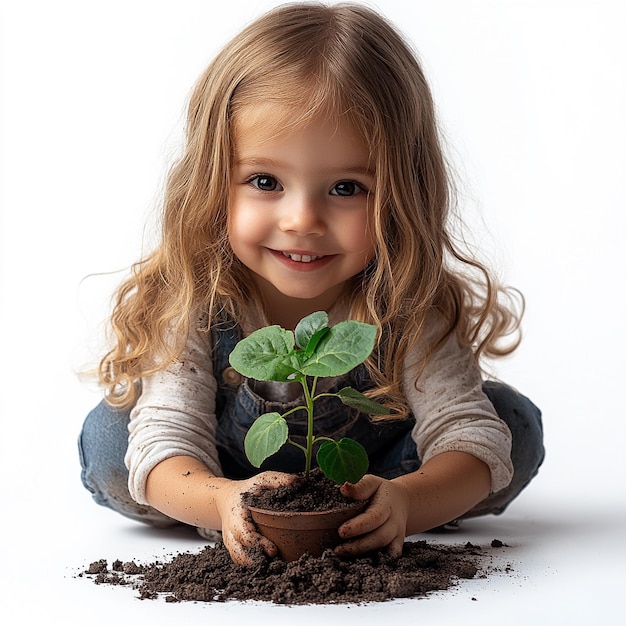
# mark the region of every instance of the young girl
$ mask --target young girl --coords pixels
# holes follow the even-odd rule
[[[275,454],[258,473],[243,454],[243,435],[257,415],[302,403],[292,383],[253,383],[229,367],[228,356],[239,338],[262,326],[275,323],[292,330],[301,317],[318,310],[328,311],[331,323],[350,318],[376,324],[380,331],[376,350],[364,366],[328,383],[333,390],[349,384],[388,404],[393,415],[375,422],[329,399],[316,424],[328,436],[347,435],[361,442],[370,454],[370,472],[359,483],[342,485],[345,496],[371,500],[365,512],[342,526],[340,554],[351,555],[386,547],[393,556],[400,553],[405,536],[435,528],[460,517],[502,512],[535,475],[543,459],[541,414],[529,400],[511,388],[481,379],[479,359],[511,353],[518,343],[519,318],[505,292],[483,266],[460,251],[449,233],[450,182],[438,136],[430,91],[416,57],[397,31],[376,13],[355,4],[327,6],[309,3],[280,6],[250,25],[221,51],[199,80],[190,99],[184,153],[169,175],[164,201],[161,242],[152,253],[134,266],[132,274],[119,288],[111,320],[115,341],[99,367],[107,398],[88,416],[79,440],[84,484],[98,502],[134,519],[161,526],[183,523],[197,527],[204,536],[218,529],[235,562],[247,563],[247,549],[259,545],[270,556],[277,548],[258,534],[241,499],[242,492],[288,484],[303,465],[299,450]]]

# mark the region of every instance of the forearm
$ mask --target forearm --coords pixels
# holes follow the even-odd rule
[[[422,466],[419,470],[392,480],[394,484],[403,488],[406,494],[407,514],[406,535],[420,533],[445,523],[462,515],[489,495],[491,481],[490,470],[484,462],[468,453],[452,451],[437,455]]]
[[[257,493],[261,490],[274,488],[292,483],[296,476],[277,472],[263,472],[248,479],[236,480],[217,477],[199,460],[188,456],[176,456],[165,460],[154,467],[148,476],[146,488],[146,499],[151,506],[177,520],[197,527],[221,530],[224,543],[236,563],[251,565],[252,561],[247,551],[258,545],[270,557],[276,556],[278,550],[272,542],[258,534],[242,498],[242,494],[249,492]]]
[[[232,481],[228,479],[217,477],[200,461],[192,457],[177,456],[161,461],[149,474],[146,485],[146,498],[151,506],[172,518],[194,526],[219,530],[223,527],[219,504]]]

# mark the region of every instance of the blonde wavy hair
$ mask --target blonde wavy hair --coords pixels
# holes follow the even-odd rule
[[[276,8],[249,25],[220,52],[199,79],[190,97],[183,154],[168,175],[164,196],[160,243],[155,250],[133,266],[131,274],[118,288],[110,321],[114,345],[100,362],[99,377],[110,403],[126,407],[136,402],[136,380],[164,368],[179,356],[198,310],[210,321],[222,310],[241,324],[250,301],[261,302],[248,269],[233,255],[228,240],[228,214],[235,120],[251,106],[264,102],[288,107],[293,114],[286,128],[302,126],[318,115],[346,116],[367,142],[375,168],[372,227],[376,243],[376,257],[363,272],[353,277],[347,295],[351,317],[379,326],[379,348],[366,364],[377,387],[370,393],[395,409],[395,418],[409,413],[401,386],[404,358],[425,329],[426,317],[434,313],[444,321],[423,362],[452,334],[462,344],[472,346],[477,358],[506,355],[518,347],[521,311],[516,311],[510,290],[503,289],[480,262],[462,250],[451,233],[449,214],[454,205],[451,178],[441,144],[430,90],[416,55],[399,32],[376,12],[355,4],[293,3]]]

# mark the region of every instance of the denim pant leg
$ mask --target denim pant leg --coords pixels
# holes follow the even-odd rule
[[[544,459],[543,430],[540,410],[526,397],[514,389],[504,384],[493,381],[486,381],[483,385],[483,390],[489,398],[501,419],[507,423],[512,435],[512,443],[511,458],[514,469],[514,473],[511,483],[504,489],[491,495],[463,516],[466,518],[489,514],[501,514],[529,483],[536,475]]]
[[[129,474],[124,462],[124,458],[128,444],[128,436],[129,410],[118,410],[103,401],[86,417],[78,442],[79,453],[82,469],[81,478],[86,489],[91,492],[96,503],[109,508],[129,518],[155,526],[164,527],[179,523],[146,505],[139,505],[131,498],[128,488],[128,478]]]

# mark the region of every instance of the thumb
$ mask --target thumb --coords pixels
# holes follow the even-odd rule
[[[367,474],[355,484],[346,482],[341,486],[340,491],[345,496],[357,500],[365,500],[372,497],[379,487],[380,481],[376,476]]]

